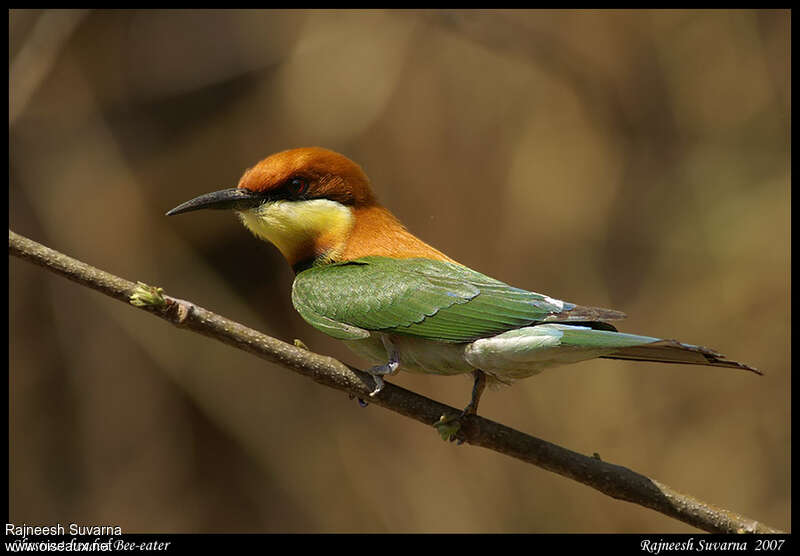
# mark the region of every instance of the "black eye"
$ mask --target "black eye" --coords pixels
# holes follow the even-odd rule
[[[301,197],[307,192],[309,184],[307,180],[301,177],[296,177],[289,180],[288,188],[293,197]]]

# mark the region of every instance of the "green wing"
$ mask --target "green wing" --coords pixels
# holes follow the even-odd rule
[[[372,330],[449,342],[467,342],[538,322],[550,321],[561,322],[622,318],[623,314],[613,311],[579,307],[536,293],[515,288],[458,264],[422,258],[400,259],[381,257],[366,257],[357,260],[314,267],[298,274],[293,285],[292,298],[294,306],[308,323],[335,338],[351,340],[367,338]]]

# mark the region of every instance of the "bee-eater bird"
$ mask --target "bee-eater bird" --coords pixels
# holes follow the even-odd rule
[[[713,350],[676,341],[619,332],[610,322],[626,317],[620,311],[582,306],[511,286],[462,265],[411,234],[392,213],[379,203],[361,166],[338,153],[317,147],[293,149],[273,154],[246,171],[236,187],[202,195],[168,211],[167,216],[202,209],[230,209],[236,211],[244,225],[256,236],[277,246],[296,274],[291,293],[294,307],[310,325],[335,338],[345,341],[353,351],[378,364],[367,371],[375,380],[374,397],[384,386],[383,377],[401,370],[446,375],[473,373],[475,379],[471,401],[461,416],[477,412],[478,402],[487,380],[505,383],[536,374],[547,368],[594,358],[602,358],[716,366],[760,372],[752,367],[727,359]]]

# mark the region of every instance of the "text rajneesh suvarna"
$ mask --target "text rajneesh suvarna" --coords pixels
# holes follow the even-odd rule
[[[42,526],[20,525],[6,523],[4,545],[6,552],[49,552],[74,551],[87,552],[140,551],[147,552],[168,550],[171,542],[158,540],[134,540],[122,538],[122,529],[118,526],[81,525],[72,523],[67,526],[60,524]],[[71,534],[72,538],[41,538],[44,537],[63,537]]]
[[[716,552],[720,551],[741,552],[779,552],[784,548],[785,539],[765,537],[767,538],[754,538],[739,540],[709,540],[701,539],[697,541],[693,538],[677,541],[642,539],[640,546],[641,550],[655,556],[669,552]]]
[[[19,552],[104,552],[135,551],[140,552],[167,551],[172,541],[130,541],[123,539],[116,539],[112,537],[105,539],[98,538],[91,541],[80,540],[74,537],[69,540],[54,541],[50,540],[29,540],[27,536],[22,538],[4,542],[6,552],[10,553]]]

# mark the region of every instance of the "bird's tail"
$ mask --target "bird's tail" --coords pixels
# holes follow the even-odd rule
[[[643,345],[627,347],[622,348],[610,354],[601,357],[614,359],[702,365],[731,368],[750,371],[763,376],[762,371],[748,365],[727,359],[722,355],[708,348],[682,343],[675,340],[661,340]]]
[[[493,337],[476,340],[465,348],[464,356],[469,364],[492,374],[501,379],[513,380],[530,376],[550,367],[578,362],[598,357],[616,359],[714,366],[745,370],[760,374],[764,374],[753,367],[727,359],[722,355],[708,348],[683,343],[676,341],[599,329],[588,326],[559,323],[547,323],[511,330]]]
[[[588,329],[584,327],[562,327],[563,336],[560,342],[564,345],[604,348],[616,348],[612,351],[604,353],[599,357],[614,359],[686,364],[713,366],[747,370],[762,375],[761,371],[748,365],[726,359],[722,354],[705,347],[682,343],[677,341],[609,331]]]

